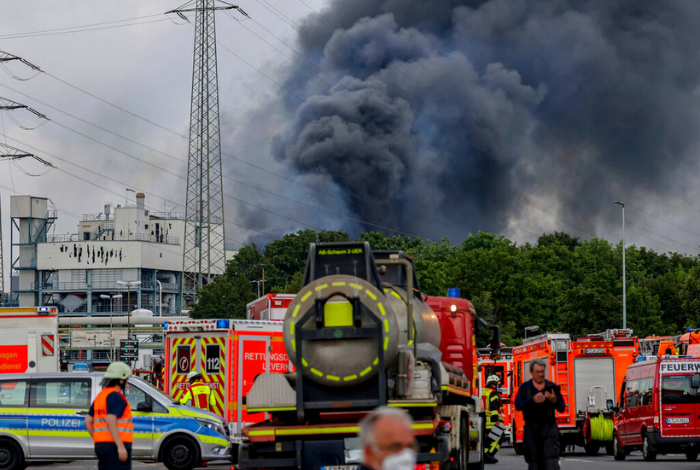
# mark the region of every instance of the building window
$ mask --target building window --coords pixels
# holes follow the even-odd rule
[[[90,232],[83,232],[83,240],[85,241],[89,241],[90,239]]]

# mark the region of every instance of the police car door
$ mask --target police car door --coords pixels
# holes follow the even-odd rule
[[[132,418],[134,426],[134,440],[132,446],[132,456],[135,458],[151,457],[153,442],[153,415],[150,395],[130,381],[126,386],[125,394],[132,410]],[[140,404],[143,411],[138,410]]]
[[[94,456],[94,447],[93,442],[85,427],[84,421],[91,403],[92,381],[91,376],[75,377],[67,376],[63,377],[35,378],[31,380],[28,420],[28,439],[31,458],[59,458],[63,457],[82,458],[90,458]]]

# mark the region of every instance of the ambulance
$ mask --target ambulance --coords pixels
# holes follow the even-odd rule
[[[58,314],[57,307],[48,307],[10,308],[0,308],[0,374],[10,373],[59,372],[60,362],[58,335]]]
[[[614,408],[614,428],[613,447],[615,460],[624,460],[627,454],[634,450],[641,450],[644,461],[654,461],[658,454],[677,453],[684,453],[689,461],[696,461],[700,450],[700,358],[677,356],[666,356],[659,358],[652,356],[640,356],[635,364],[631,365],[627,370],[617,404]]]
[[[65,373],[0,374],[0,470],[23,470],[28,462],[56,462],[95,459],[94,443],[85,427],[85,418],[91,405],[99,392],[103,373],[95,372],[73,372]],[[224,420],[215,414],[179,404],[147,383],[132,376],[127,383],[125,394],[131,407],[134,426],[134,439],[131,458],[138,461],[162,462],[168,470],[189,470],[212,461],[230,460],[230,444]]]
[[[284,345],[282,331],[283,323],[278,321],[264,321],[217,319],[195,320],[187,319],[170,321],[164,326],[165,344],[164,391],[176,401],[180,400],[188,389],[187,375],[192,371],[200,372],[204,383],[210,387],[215,396],[215,403],[212,411],[227,421],[232,441],[237,442],[242,438],[242,427],[259,422],[267,418],[267,413],[247,413],[246,397],[257,375],[267,372],[289,372],[290,364]]]
[[[479,386],[479,397],[485,387],[486,379],[491,375],[498,375],[501,379],[499,390],[503,410],[504,426],[506,430],[506,437],[511,443],[515,441],[512,435],[512,416],[514,412],[514,401],[515,397],[512,393],[513,389],[513,348],[502,345],[499,359],[492,359],[490,356],[490,348],[479,348],[478,368]]]

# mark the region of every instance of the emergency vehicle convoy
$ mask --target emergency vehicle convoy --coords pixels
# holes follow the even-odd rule
[[[367,242],[311,244],[302,288],[291,303],[285,317],[283,335],[286,348],[295,367],[295,373],[268,372],[259,375],[247,396],[247,411],[270,415],[265,421],[244,427],[245,439],[239,454],[239,468],[354,468],[361,459],[361,445],[357,437],[358,421],[374,407],[385,405],[406,409],[414,418],[414,431],[419,445],[418,462],[428,468],[438,463],[444,465],[453,457],[454,468],[483,468],[483,413],[475,385],[476,353],[473,345],[476,316],[471,303],[459,298],[422,298],[411,258],[400,252],[372,252]],[[500,343],[498,333],[494,330],[496,351]]]
[[[34,372],[59,372],[60,360],[58,334],[58,313],[56,307],[36,307],[32,308],[0,308],[0,374]]]
[[[0,470],[23,470],[28,462],[56,462],[95,459],[94,443],[85,426],[85,418],[100,389],[103,373],[73,373],[33,373],[0,375]],[[170,470],[190,470],[212,460],[225,460],[229,459],[230,443],[222,419],[211,413],[175,403],[170,398],[140,379],[131,376],[126,386],[125,395],[131,407],[134,432],[132,454],[133,460],[162,462]]]
[[[625,371],[637,358],[638,342],[631,330],[608,330],[602,333],[580,337],[574,342],[567,333],[548,333],[526,339],[523,345],[513,348],[514,380],[513,396],[517,394],[518,387],[531,378],[530,365],[533,360],[540,359],[546,362],[545,377],[560,386],[567,409],[562,413],[556,412],[556,419],[560,434],[560,443],[562,450],[568,445],[578,445],[583,447],[588,455],[596,455],[602,446],[610,456],[613,452],[613,411],[614,399],[621,389]],[[516,452],[522,453],[524,422],[521,412],[513,415],[514,443]]]
[[[201,381],[211,389],[212,399],[211,411],[227,420],[232,438],[240,438],[243,426],[263,420],[264,414],[250,414],[247,409],[246,397],[257,375],[268,371],[284,373],[289,370],[289,361],[282,338],[282,322],[220,319],[192,320],[188,319],[169,321],[165,327],[165,392],[178,402],[189,388],[187,377],[191,372],[201,373]]]
[[[506,437],[511,443],[515,441],[512,435],[512,421],[515,411],[513,402],[515,398],[513,394],[513,348],[501,344],[500,357],[496,358],[491,358],[491,350],[488,348],[480,348],[478,351],[479,355],[478,364],[479,365],[478,372],[479,394],[482,394],[485,388],[487,378],[492,375],[496,375],[500,377],[500,384],[498,390],[501,401],[503,424],[505,428]]]
[[[640,357],[640,361],[630,366],[625,375],[614,417],[614,459],[623,460],[630,451],[640,449],[645,461],[654,461],[657,455],[681,451],[689,461],[696,461],[700,448],[699,410],[700,406],[700,358],[680,357],[660,357]]]

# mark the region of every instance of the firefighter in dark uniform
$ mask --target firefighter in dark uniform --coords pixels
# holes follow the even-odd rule
[[[95,399],[85,420],[85,425],[94,442],[99,470],[131,470],[131,454],[134,435],[131,408],[124,393],[127,380],[132,374],[130,367],[122,362],[116,362],[109,365],[101,383],[102,389]]]
[[[522,384],[519,389],[515,401],[515,407],[517,411],[522,411],[525,423],[523,441],[525,452],[525,458],[528,464],[528,470],[559,470],[561,466],[559,456],[559,435],[556,420],[555,411],[564,412],[566,406],[558,386],[544,378],[546,365],[544,361],[535,360],[530,363],[530,371],[532,379]]]
[[[502,425],[503,421],[503,413],[500,395],[498,388],[501,378],[497,375],[492,375],[487,378],[485,387],[482,391],[481,396],[485,411],[486,421],[486,432],[487,436],[484,443],[484,462],[494,464],[498,462],[495,456],[499,449],[504,435],[505,429]]]

